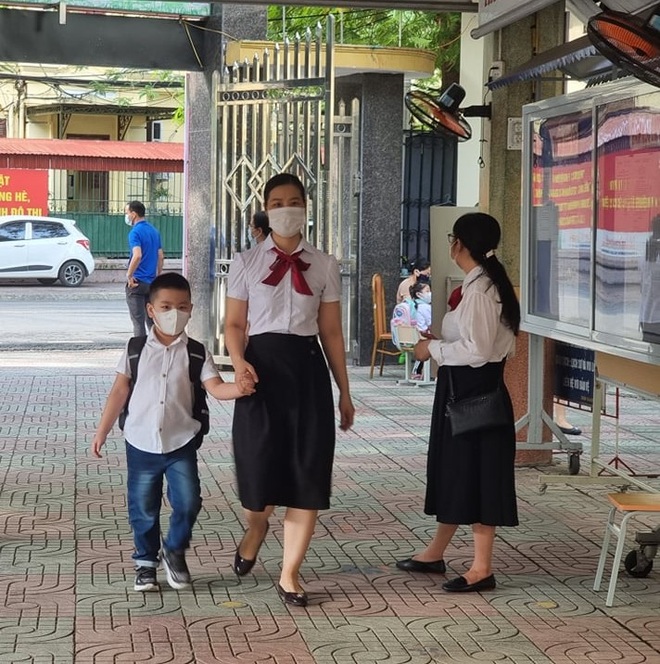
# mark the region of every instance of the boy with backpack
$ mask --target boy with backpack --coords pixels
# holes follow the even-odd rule
[[[197,463],[197,450],[208,427],[205,391],[220,400],[239,398],[254,393],[254,381],[249,373],[237,376],[235,383],[224,383],[217,370],[209,353],[200,343],[188,338],[184,331],[192,310],[190,285],[184,277],[175,273],[162,273],[150,285],[147,313],[155,323],[146,337],[135,337],[130,340],[118,364],[116,377],[107,399],[91,448],[93,455],[100,458],[100,452],[116,420],[120,419],[126,440],[128,512],[134,538],[136,571],[134,589],[141,592],[159,589],[156,572],[161,559],[170,587],[183,589],[192,582],[185,557],[202,500]],[[167,497],[172,509],[169,531],[161,543],[160,524],[163,478],[167,480]]]

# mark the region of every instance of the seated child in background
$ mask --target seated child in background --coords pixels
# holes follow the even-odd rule
[[[412,310],[416,327],[422,336],[426,336],[431,334],[432,311],[431,307],[432,295],[431,289],[428,283],[418,281],[410,287],[410,298],[409,303]],[[421,380],[422,376],[423,362],[417,361],[412,371],[411,380]]]
[[[410,275],[400,283],[397,291],[396,302],[400,303],[409,298],[410,292],[410,287],[419,282],[429,284],[431,273],[431,265],[429,261],[425,259],[418,258],[411,264],[410,271]]]

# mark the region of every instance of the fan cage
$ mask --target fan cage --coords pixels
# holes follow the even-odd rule
[[[459,111],[452,112],[440,105],[437,98],[422,91],[414,90],[406,94],[405,100],[406,106],[410,112],[417,120],[437,133],[457,138],[461,142],[471,139],[472,131],[470,125]]]
[[[596,15],[589,20],[587,28],[587,33],[591,41],[600,53],[606,57],[615,65],[631,73],[638,78],[660,88],[660,33],[645,23],[641,18],[615,12],[607,12]]]

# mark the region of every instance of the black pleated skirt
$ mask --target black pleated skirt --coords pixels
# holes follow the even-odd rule
[[[502,377],[504,362],[487,364],[478,368],[466,366],[439,367],[430,434],[427,467],[427,482],[425,513],[436,516],[438,522],[450,524],[469,524],[478,523],[495,526],[517,526],[518,521],[514,471],[516,441],[513,408],[507,391],[506,398],[510,413],[510,423],[502,427],[452,437],[450,427],[444,413],[449,391],[448,373],[451,369],[456,399],[464,398],[493,390]]]
[[[255,394],[236,400],[232,432],[239,498],[242,505],[249,510],[260,511],[269,505],[284,506],[305,509],[327,509],[329,505],[335,444],[335,426],[333,396],[328,368],[317,338],[283,334],[268,333],[250,337],[244,358],[255,367],[259,379]]]

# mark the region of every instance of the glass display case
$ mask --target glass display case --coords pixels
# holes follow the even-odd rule
[[[523,330],[555,339],[636,359],[660,364],[660,89],[628,80],[600,86],[524,107],[523,121],[524,135],[523,161],[522,286]]]

